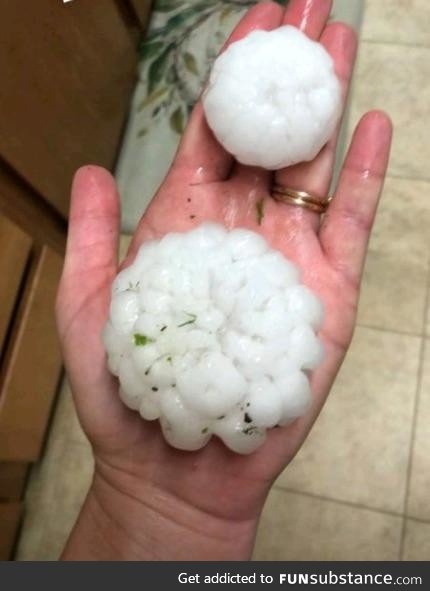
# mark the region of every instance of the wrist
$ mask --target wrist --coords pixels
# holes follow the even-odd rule
[[[145,561],[158,560],[249,560],[252,551],[257,523],[257,519],[234,521],[204,512],[167,492],[150,485],[142,484],[139,488],[139,493],[124,489],[109,481],[102,475],[96,471],[93,482],[75,527],[70,537],[63,555],[64,560],[139,560]]]

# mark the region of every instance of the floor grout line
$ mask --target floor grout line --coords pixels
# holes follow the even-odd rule
[[[388,328],[357,322],[356,327],[379,331],[380,332],[395,334],[395,335],[408,336],[418,338],[425,338],[425,334],[417,332],[409,331],[405,331]]]
[[[413,460],[416,432],[419,404],[423,378],[423,371],[426,337],[423,333],[420,348],[416,390],[413,411],[409,453],[406,476],[406,485],[404,502],[403,519],[399,552],[399,560],[403,560],[405,548],[405,539],[408,514],[407,512],[410,494]],[[423,317],[423,332],[426,328],[428,319],[428,312],[430,301],[430,268],[428,264],[427,269],[427,279],[426,286],[425,305]]]
[[[330,497],[296,489],[289,487],[287,487],[276,484],[274,488],[281,491],[301,495],[331,503],[340,504],[352,508],[365,510],[386,515],[391,517],[402,518],[404,513],[392,511],[385,509],[372,507],[361,503],[354,503],[354,502]]]
[[[369,39],[360,34],[360,43],[368,43],[374,45],[380,45],[399,46],[405,48],[412,48],[430,50],[430,45],[425,43],[411,43],[403,41],[393,40],[394,41],[385,40]]]
[[[412,516],[413,515],[408,515],[407,518],[408,521],[411,521],[416,522],[422,524],[430,525],[430,519],[421,518]]]
[[[411,182],[417,182],[430,183],[430,177],[422,176],[412,176],[392,173],[391,174],[389,170],[386,176],[387,179],[399,180],[403,180]]]

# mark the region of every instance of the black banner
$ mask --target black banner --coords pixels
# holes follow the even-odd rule
[[[23,589],[35,585],[43,590],[56,589],[76,591],[78,587],[112,589],[125,591],[129,585],[136,589],[165,589],[169,591],[179,589],[235,589],[239,588],[270,589],[337,587],[381,588],[385,586],[430,588],[430,562],[243,562],[196,562],[122,563],[32,562],[0,562],[0,588],[5,589]]]

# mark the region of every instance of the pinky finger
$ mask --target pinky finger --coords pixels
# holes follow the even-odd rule
[[[359,283],[362,273],[367,246],[387,168],[392,136],[392,125],[387,115],[380,111],[372,111],[363,116],[356,128],[340,177],[337,189],[320,229],[320,239],[322,248],[331,266],[343,274],[345,278],[355,284]]]

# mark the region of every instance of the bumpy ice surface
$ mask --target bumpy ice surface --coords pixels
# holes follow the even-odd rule
[[[216,224],[204,224],[186,234],[167,234],[163,239],[143,245],[132,265],[118,274],[113,286],[110,316],[103,334],[110,371],[119,377],[121,398],[127,406],[138,411],[147,420],[159,419],[166,439],[172,446],[185,450],[195,450],[205,445],[214,433],[229,447],[239,453],[250,453],[264,442],[266,429],[289,422],[306,412],[311,399],[308,377],[304,371],[314,369],[321,362],[322,350],[315,333],[322,319],[321,302],[299,280],[299,271],[278,252],[270,249],[262,237],[248,230],[238,229],[229,232]]]
[[[312,160],[332,136],[341,114],[341,91],[331,58],[322,45],[311,40],[296,28],[291,26],[285,26],[271,32],[255,31],[242,40],[232,44],[215,62],[210,77],[210,81],[203,98],[207,121],[220,143],[242,163],[274,170],[300,162]]]

